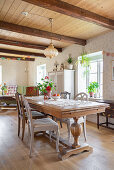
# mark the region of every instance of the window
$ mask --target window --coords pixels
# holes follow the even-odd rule
[[[2,66],[0,64],[0,86],[2,83]]]
[[[46,74],[46,64],[41,65],[37,66],[37,83],[41,83],[41,79],[44,78],[45,78]]]
[[[98,92],[97,95],[98,98],[102,98],[103,96],[103,59],[102,52],[97,53],[89,54],[88,57],[90,57],[90,65],[88,69],[88,73],[87,71],[85,75],[84,73],[84,69],[79,62],[78,69],[78,92],[87,92],[87,88],[89,84],[89,83],[94,82],[92,81],[98,82],[99,86]]]

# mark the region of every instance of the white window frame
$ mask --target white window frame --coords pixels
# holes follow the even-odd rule
[[[98,59],[96,60],[91,60],[90,63],[94,62],[92,63],[97,62],[97,81],[99,85],[98,92],[98,96],[96,97],[101,98],[103,98],[103,95],[102,97],[100,91],[101,87],[101,86],[102,85],[102,88],[103,86],[103,84],[102,84],[101,84],[101,80],[100,79],[100,75],[102,72],[101,71],[100,62],[103,62],[103,59]],[[86,89],[89,85],[89,82],[90,74],[89,72],[86,76]],[[94,72],[93,74],[95,74]],[[92,73],[91,72],[91,74],[92,74]],[[102,74],[102,76],[103,76],[103,75]],[[103,79],[103,78],[102,77],[102,79]],[[103,92],[103,89],[102,90]],[[86,92],[87,92],[87,91],[86,90]]]
[[[37,83],[41,83],[41,81],[38,76],[38,69],[43,66],[45,67],[45,70],[44,77],[40,77],[43,78],[45,78],[46,74],[46,64],[41,64],[43,65],[37,65]]]
[[[102,93],[103,91],[103,81],[102,83],[101,85],[100,74],[101,73],[102,73],[102,76],[103,76],[103,72],[101,72],[100,63],[102,61],[103,63],[103,58],[102,51],[99,52],[93,53],[88,55],[89,58],[90,56],[90,63],[93,62],[97,62],[97,81],[99,84],[98,92],[101,92],[100,89],[102,84],[102,87]],[[78,66],[78,93],[83,91],[84,92],[88,93],[87,86],[88,88],[89,82],[89,75],[90,73],[88,72],[85,77],[82,75],[82,73],[83,68],[80,64],[79,62]],[[102,96],[101,97],[101,93],[98,93],[97,96],[97,98],[103,98],[103,93]],[[80,59],[80,57],[77,58]],[[80,71],[81,71],[80,74],[79,71]],[[103,79],[103,77],[102,77],[102,81]],[[103,68],[101,69],[103,70]]]

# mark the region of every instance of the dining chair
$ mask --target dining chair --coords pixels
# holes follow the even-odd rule
[[[60,93],[61,98],[68,99],[70,99],[71,95],[72,94],[66,91],[64,91]],[[60,125],[62,129],[62,119],[54,118],[53,119],[60,122]]]
[[[66,91],[60,93],[61,98],[68,99],[66,98],[70,99],[71,95],[72,94]]]
[[[32,155],[32,153],[34,149],[34,133],[37,132],[41,131],[44,132],[49,131],[50,137],[50,141],[51,139],[51,135],[53,131],[56,133],[56,151],[59,152],[59,128],[57,123],[50,118],[46,118],[38,119],[36,120],[32,119],[32,114],[30,106],[28,102],[25,98],[26,97],[22,96],[22,100],[25,106],[26,111],[28,119],[28,128],[30,143],[30,158]]]
[[[25,127],[25,123],[26,123],[28,119],[27,114],[24,107],[22,100],[22,95],[21,95],[17,92],[15,95],[17,104],[18,118],[18,137],[20,134],[20,130],[21,122],[22,120],[22,141],[24,137]],[[47,117],[48,116],[44,114],[34,110],[33,108],[32,111],[32,118],[35,119],[39,119]]]
[[[67,118],[59,119],[61,118],[58,119],[57,117],[57,121],[60,121],[60,124],[65,123],[67,125],[68,135],[68,139],[70,139],[70,133],[71,135],[70,128],[71,124],[74,122],[73,118]],[[85,141],[87,141],[86,132],[86,116],[82,116],[84,117],[80,117],[78,120],[78,123],[83,123],[83,129],[84,137]],[[88,95],[86,93],[82,92],[80,93],[79,93],[75,96],[75,100],[88,101]]]

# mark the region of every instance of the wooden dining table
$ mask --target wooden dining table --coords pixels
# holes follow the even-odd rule
[[[81,153],[85,151],[91,151],[93,148],[86,143],[80,144],[79,143],[79,137],[81,133],[82,129],[81,125],[82,124],[78,123],[78,119],[83,116],[87,116],[87,115],[100,113],[105,111],[106,108],[110,106],[109,105],[105,103],[101,103],[88,101],[80,101],[64,99],[53,100],[55,99],[44,100],[41,96],[37,97],[33,96],[35,97],[27,97],[27,99],[30,105],[32,105],[32,107],[38,111],[48,114],[57,118],[72,118],[74,119],[74,123],[71,124],[71,132],[74,139],[74,140],[73,144],[69,145],[66,145],[66,142],[63,148],[60,152],[59,154],[59,158],[63,160],[67,158],[72,155]],[[63,141],[62,143],[64,144]]]

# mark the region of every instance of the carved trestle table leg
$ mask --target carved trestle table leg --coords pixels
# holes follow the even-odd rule
[[[79,137],[82,131],[82,127],[80,123],[78,123],[78,118],[74,118],[74,123],[72,123],[71,128],[71,132],[74,139],[74,144],[73,142],[72,147],[68,148],[63,148],[63,149],[59,154],[59,158],[63,160],[66,159],[72,155],[78,154],[85,151],[89,152],[87,151],[91,151],[93,150],[92,147],[91,147],[86,143],[80,145],[79,142]]]

